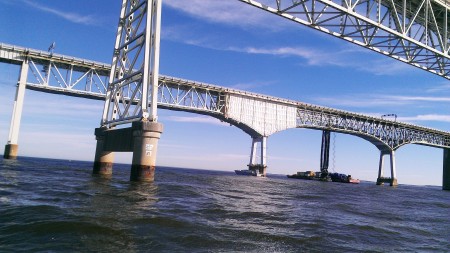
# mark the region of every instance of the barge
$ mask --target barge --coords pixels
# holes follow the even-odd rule
[[[307,171],[303,172],[297,172],[296,174],[288,175],[286,176],[289,178],[300,179],[309,180],[313,180],[329,182],[335,182],[346,183],[359,184],[361,180],[352,178],[351,175],[348,175],[340,173],[327,173],[327,174],[319,172],[310,171]]]

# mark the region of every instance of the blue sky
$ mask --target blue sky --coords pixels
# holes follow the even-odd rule
[[[377,116],[392,112],[399,116],[398,120],[447,131],[450,131],[450,114],[448,110],[450,87],[448,80],[322,33],[277,17],[234,0],[164,0],[162,19],[161,61],[160,70],[162,74],[214,84]],[[37,49],[46,50],[52,42],[56,42],[56,53],[110,63],[111,59],[121,0],[73,1],[47,0],[0,0],[0,42]],[[19,140],[19,155],[92,161],[95,153],[94,128],[99,126],[103,102],[41,93],[27,90]],[[245,169],[248,163],[251,144],[250,137],[238,129],[201,115],[160,110],[159,120],[165,127],[158,152],[157,165],[224,170]],[[268,173],[289,174],[306,170],[319,170],[321,132],[307,129],[292,129],[271,135],[268,140]],[[442,185],[442,149],[407,144],[396,152],[398,180],[400,184],[419,184]],[[335,134],[334,154],[330,158],[332,167],[337,171],[350,174],[357,178],[373,181],[377,178],[379,151],[371,144],[354,136]],[[6,145],[19,67],[0,63],[1,108],[0,113],[0,138]],[[131,163],[131,153],[116,153],[116,162]]]

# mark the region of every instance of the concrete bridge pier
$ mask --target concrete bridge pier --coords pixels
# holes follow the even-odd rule
[[[29,66],[27,58],[22,63],[18,84],[17,86],[15,98],[11,122],[9,134],[9,138],[4,150],[4,159],[16,159],[18,152],[18,139],[22,113],[27,79]]]
[[[131,181],[154,181],[154,174],[156,163],[156,156],[158,143],[160,136],[163,131],[163,124],[155,122],[142,121],[140,122],[133,122],[132,128],[133,142],[133,155],[131,171],[130,178]]]
[[[382,185],[385,183],[389,183],[391,187],[392,186],[397,186],[398,184],[396,175],[395,158],[395,151],[393,150],[381,150],[380,153],[379,169],[377,181],[376,185]],[[390,159],[390,165],[391,177],[384,177],[384,157],[385,155],[389,155]]]
[[[133,156],[130,177],[130,181],[153,181],[156,162],[157,145],[163,130],[163,125],[159,123],[146,121],[140,121],[138,122],[133,122],[131,127],[116,129],[96,128],[95,133],[97,141],[95,159],[93,169],[93,175],[97,175],[108,176],[112,175],[112,171],[114,156],[114,152],[133,152]]]
[[[267,137],[265,136],[261,136],[257,137],[252,137],[252,145],[249,166],[248,164],[249,169],[257,172],[261,175],[265,177],[267,168],[266,157],[267,141]],[[257,154],[258,142],[260,145],[260,150],[259,161],[257,161]]]
[[[112,170],[114,159],[114,152],[106,151],[106,128],[95,128],[96,141],[97,140],[95,157],[94,161],[93,170],[93,175],[110,176],[112,175]]]
[[[444,148],[444,152],[443,171],[443,182],[442,186],[443,190],[450,190],[450,149],[448,148]]]
[[[328,175],[329,161],[330,140],[330,131],[328,130],[323,130],[322,135],[321,153],[320,164],[320,168],[322,175],[320,176],[325,177]]]

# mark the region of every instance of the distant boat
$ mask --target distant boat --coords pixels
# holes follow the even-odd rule
[[[305,172],[298,172],[295,174],[291,175],[287,175],[288,178],[300,179],[311,180],[324,181],[326,182],[331,181],[331,178],[327,176],[322,177],[322,176],[321,172],[307,171]]]
[[[352,175],[348,175],[339,173],[331,173],[330,176],[333,182],[350,183],[355,184],[359,184],[360,182],[360,180],[359,179],[355,179],[350,176]]]
[[[252,176],[256,176],[258,177],[263,176],[258,172],[257,172],[254,170],[235,170],[235,173],[238,175]]]
[[[351,175],[349,175],[338,173],[331,173],[323,177],[321,172],[307,171],[305,172],[298,172],[295,174],[291,175],[287,175],[288,178],[303,179],[310,180],[314,180],[330,182],[350,183],[355,184],[359,184],[361,180],[352,178]]]

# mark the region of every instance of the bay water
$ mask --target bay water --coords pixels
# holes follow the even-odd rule
[[[400,185],[396,187],[376,186],[374,182],[363,182],[359,185],[290,179],[283,175],[270,175],[266,178],[261,178],[235,175],[233,171],[223,171],[157,167],[155,181],[150,183],[129,182],[130,165],[114,164],[112,179],[92,177],[92,162],[20,157],[18,160],[0,160],[0,252],[450,252],[450,191],[443,191],[440,186],[422,186]]]

